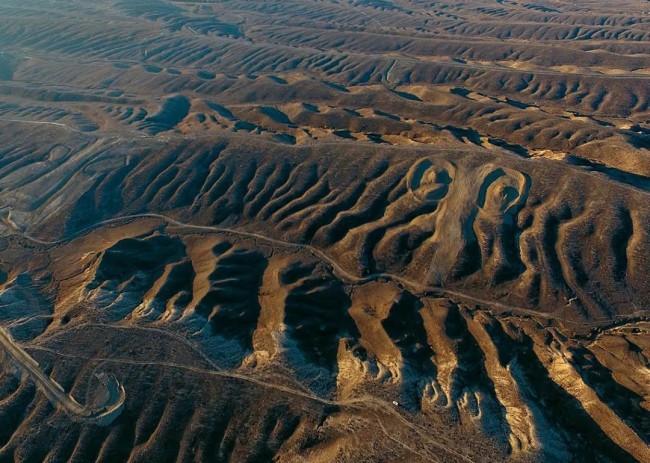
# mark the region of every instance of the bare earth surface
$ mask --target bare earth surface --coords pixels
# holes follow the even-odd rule
[[[650,462],[650,3],[640,0],[422,1],[388,0],[182,1],[160,0],[2,0],[0,10],[0,461],[41,462],[364,462]]]

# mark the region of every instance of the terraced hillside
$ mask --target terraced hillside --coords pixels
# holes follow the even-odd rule
[[[585,0],[428,2],[392,0],[184,1],[4,0],[0,10],[0,461],[445,461],[610,461],[650,461],[650,285],[646,276],[650,263],[650,13],[647,2],[628,0],[614,4]]]

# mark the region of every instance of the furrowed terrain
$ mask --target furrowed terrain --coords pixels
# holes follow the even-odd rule
[[[370,0],[206,1],[4,0],[0,12],[0,461],[263,461],[611,462],[650,461],[650,281],[650,7],[643,1],[494,1],[442,2]]]

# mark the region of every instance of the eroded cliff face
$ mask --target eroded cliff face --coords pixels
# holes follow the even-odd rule
[[[4,159],[1,198],[9,205],[4,211],[8,225],[46,239],[64,238],[113,218],[147,213],[162,214],[187,223],[255,232],[289,244],[308,245],[334,262],[339,271],[361,279],[388,273],[426,287],[454,289],[481,301],[539,311],[575,321],[611,321],[617,316],[642,312],[650,290],[645,276],[650,244],[647,234],[650,213],[643,190],[616,183],[602,175],[544,160],[528,161],[488,153],[373,148],[361,145],[343,150],[340,144],[299,149],[270,143],[250,143],[236,137],[211,140],[206,150],[205,142],[147,141],[84,144],[80,144],[52,162],[52,150],[24,140],[28,147],[9,149]]]
[[[188,406],[203,408],[196,402],[215,383],[246,383],[245,389],[271,389],[268,401],[259,396],[252,420],[298,420],[279,413],[278,398],[288,393],[318,409],[330,430],[325,434],[303,417],[281,435],[250,432],[259,445],[286,458],[311,457],[329,459],[342,452],[353,458],[357,440],[370,441],[375,457],[386,451],[379,442],[388,438],[379,428],[400,441],[395,451],[404,457],[426,460],[441,452],[451,459],[479,461],[483,450],[493,458],[565,460],[577,454],[614,460],[646,459],[648,450],[648,322],[630,319],[594,330],[584,322],[466,302],[459,292],[449,294],[390,274],[354,276],[325,253],[308,245],[283,244],[253,233],[183,225],[157,216],[118,220],[56,244],[40,244],[18,235],[2,256],[35,255],[40,265],[14,269],[8,276],[1,293],[15,312],[7,322],[27,343],[26,351],[57,366],[57,355],[79,366],[55,371],[57,380],[74,391],[92,391],[93,383],[84,373],[101,367],[121,379],[126,387],[125,412],[137,420],[120,425],[121,432],[132,433],[140,421],[158,423],[157,439],[187,440],[200,423],[199,411],[186,418],[182,428],[160,426],[177,415],[172,401],[162,414],[146,408],[148,387],[163,395],[160,382],[194,378],[184,386]],[[45,324],[24,323],[35,318],[16,295],[28,292],[40,296]],[[58,420],[65,419],[33,394],[14,407],[38,407]],[[220,424],[233,432],[241,424],[234,414]],[[138,385],[131,376],[139,366],[150,372]],[[155,456],[154,450],[136,447],[131,456]],[[108,432],[104,446],[117,445],[116,431]],[[436,446],[431,433],[440,433],[444,449]],[[303,447],[316,438],[320,450]],[[472,439],[473,445],[459,445],[459,439]],[[18,419],[14,436],[22,434]],[[7,375],[8,384],[19,385]]]

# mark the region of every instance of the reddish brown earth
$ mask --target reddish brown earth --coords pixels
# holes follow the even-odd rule
[[[319,462],[650,461],[650,282],[650,4],[640,1],[497,1],[437,2],[389,0],[181,1],[3,0],[0,15],[0,461],[182,461]]]

